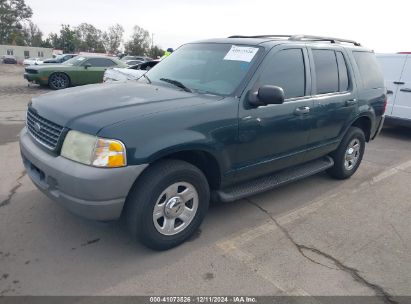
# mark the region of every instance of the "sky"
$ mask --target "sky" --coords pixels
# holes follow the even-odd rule
[[[124,27],[126,40],[130,35],[135,24],[153,33],[154,43],[164,48],[177,47],[188,42],[202,39],[226,37],[232,35],[285,34],[305,34],[338,37],[355,40],[379,53],[386,53],[404,51],[411,51],[410,16],[411,1],[330,0],[326,1],[318,0],[164,0],[133,0],[73,0],[67,1],[45,0],[25,0],[33,10],[33,20],[47,36],[51,32],[58,32],[61,24],[69,24],[75,26],[83,22],[90,23],[102,30],[106,30],[109,26],[118,23]]]

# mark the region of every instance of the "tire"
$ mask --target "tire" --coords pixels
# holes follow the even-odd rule
[[[364,154],[365,148],[365,136],[364,132],[360,128],[354,127],[350,127],[341,142],[337,150],[330,154],[334,161],[334,166],[326,171],[332,176],[337,179],[346,179],[350,177],[355,173],[359,166],[362,160]],[[350,148],[354,149],[349,151]]]
[[[165,250],[179,245],[197,231],[208,209],[210,197],[209,185],[203,173],[196,167],[186,162],[178,160],[162,160],[149,167],[137,180],[127,197],[125,213],[128,228],[134,238],[150,248],[157,250]]]
[[[50,75],[48,82],[49,85],[51,89],[56,90],[64,89],[68,87],[70,84],[70,80],[67,74],[58,72]]]

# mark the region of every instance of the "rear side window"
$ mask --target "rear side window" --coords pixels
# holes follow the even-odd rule
[[[92,67],[110,67],[116,65],[112,60],[103,58],[92,58],[88,60],[87,63],[90,63]]]
[[[321,94],[337,92],[339,91],[339,82],[338,67],[335,52],[332,50],[312,50],[313,55],[314,59],[316,79],[317,85],[317,94]]]
[[[286,99],[289,98],[301,97],[305,95],[305,69],[302,49],[287,49],[278,52],[272,57],[268,61],[259,81],[260,86],[265,85],[273,85],[281,87],[284,91]]]
[[[341,92],[348,91],[349,87],[349,79],[347,67],[345,59],[342,53],[343,52],[336,52],[338,66],[339,74],[339,91]]]
[[[376,58],[374,53],[368,52],[363,52],[353,51],[353,55],[355,59],[356,63],[358,67],[364,88],[369,89],[381,88],[384,87],[384,82],[382,74]]]

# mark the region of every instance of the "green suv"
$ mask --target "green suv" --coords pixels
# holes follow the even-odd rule
[[[50,87],[55,90],[64,89],[70,86],[75,86],[89,84],[99,83],[103,82],[103,78],[104,72],[109,68],[120,67],[124,68],[128,66],[123,62],[115,58],[104,56],[88,56],[79,55],[68,60],[60,64],[45,64],[33,66],[30,66],[25,69],[24,78],[31,82]]]
[[[325,170],[333,177],[339,179],[349,178],[359,168],[365,149],[365,143],[377,136],[383,124],[386,104],[386,90],[374,53],[353,41],[325,37],[272,35],[268,36],[237,36],[185,44],[135,82],[109,83],[71,89],[65,92],[54,92],[33,98],[28,107],[26,126],[20,134],[21,153],[27,173],[39,189],[74,213],[86,218],[102,221],[114,220],[124,215],[133,236],[150,248],[167,249],[182,243],[199,228],[208,208],[210,200],[227,202],[234,201]]]

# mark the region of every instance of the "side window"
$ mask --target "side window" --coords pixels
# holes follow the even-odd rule
[[[317,84],[317,94],[321,94],[337,92],[339,91],[339,87],[338,68],[335,53],[333,50],[319,50],[313,49],[312,51],[314,60],[316,80]]]
[[[104,58],[91,58],[86,62],[90,64],[91,64],[92,67],[110,67],[116,65],[112,60]]]
[[[8,49],[7,51],[7,55],[13,55],[13,50],[12,49]]]
[[[285,95],[285,99],[290,98],[301,97],[305,95],[305,70],[304,59],[302,49],[287,49],[278,52],[273,57],[269,58],[264,70],[258,82],[260,86],[265,85],[274,85],[283,88]]]
[[[345,59],[343,54],[342,53],[342,52],[337,51],[336,53],[338,66],[339,76],[339,91],[342,92],[348,91],[349,87],[349,80],[348,71]]]
[[[30,55],[29,51],[24,51],[24,56],[25,58],[29,58],[30,56]]]
[[[381,70],[374,54],[370,52],[363,52],[353,51],[354,58],[358,67],[364,88],[369,89],[380,88],[384,87],[384,81]]]

